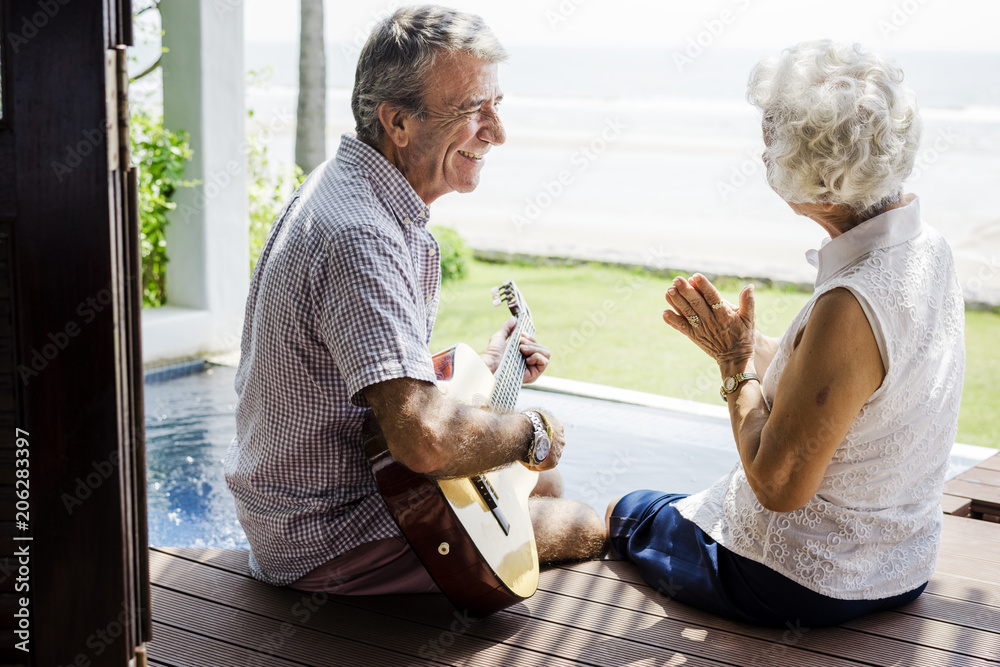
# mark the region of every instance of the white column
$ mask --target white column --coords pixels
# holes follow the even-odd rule
[[[166,279],[167,307],[143,311],[143,361],[233,350],[238,346],[249,279],[249,250],[247,204],[242,2],[238,0],[173,0],[160,4],[164,35],[163,78],[164,126],[189,131],[193,160],[186,165],[185,178],[202,181],[198,186],[179,189],[174,196],[178,208],[170,214],[166,235],[169,260]]]

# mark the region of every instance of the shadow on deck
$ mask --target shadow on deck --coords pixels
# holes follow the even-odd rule
[[[996,665],[1000,659],[1000,524],[945,514],[942,546],[936,573],[918,601],[898,610],[877,614],[831,629],[765,629],[728,621],[668,599],[644,583],[630,564],[602,560],[544,570],[538,592],[531,599],[482,620],[465,619],[442,596],[328,597],[268,586],[249,577],[246,551],[154,547],[150,553],[154,631],[149,653],[150,665],[231,667],[313,665],[582,665],[803,665],[809,667],[859,665],[950,665],[969,667]]]

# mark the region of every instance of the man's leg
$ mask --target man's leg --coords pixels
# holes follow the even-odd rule
[[[598,558],[605,552],[607,544],[607,536],[603,521],[591,507],[581,502],[569,499],[533,496],[529,500],[529,511],[532,521],[539,559],[542,564],[564,561]]]
[[[563,489],[563,481],[562,476],[558,469],[551,469],[539,473],[539,477],[535,486],[530,495],[533,497],[547,497],[558,498],[562,497]]]
[[[402,537],[381,539],[361,545],[319,566],[288,586],[299,590],[346,595],[375,595],[409,593],[435,593],[440,591],[408,543]]]
[[[597,514],[585,503],[561,498],[563,491],[562,474],[556,469],[541,472],[529,500],[529,507],[540,563],[597,558],[606,550],[606,531]]]

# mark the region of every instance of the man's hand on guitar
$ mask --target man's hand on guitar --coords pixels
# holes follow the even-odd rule
[[[526,368],[522,384],[528,384],[534,382],[547,368],[551,355],[550,350],[545,346],[538,343],[532,335],[524,333],[521,338],[520,350],[526,359]],[[491,372],[495,373],[502,359],[507,345],[507,341],[517,324],[517,317],[511,316],[500,329],[491,337],[486,350],[481,356]]]

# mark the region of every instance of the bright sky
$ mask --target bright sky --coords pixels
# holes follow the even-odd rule
[[[778,50],[800,41],[824,37],[861,42],[868,49],[890,51],[1000,51],[996,30],[1000,22],[1000,1],[991,0],[708,0],[683,2],[655,0],[456,0],[443,4],[482,15],[505,45],[630,46],[660,46],[671,49],[685,48],[690,39],[712,40],[713,48],[742,49],[771,45]],[[374,20],[404,3],[393,0],[326,0],[326,35],[329,42],[363,42]],[[245,33],[247,41],[297,42],[299,26],[298,0],[245,0]]]

